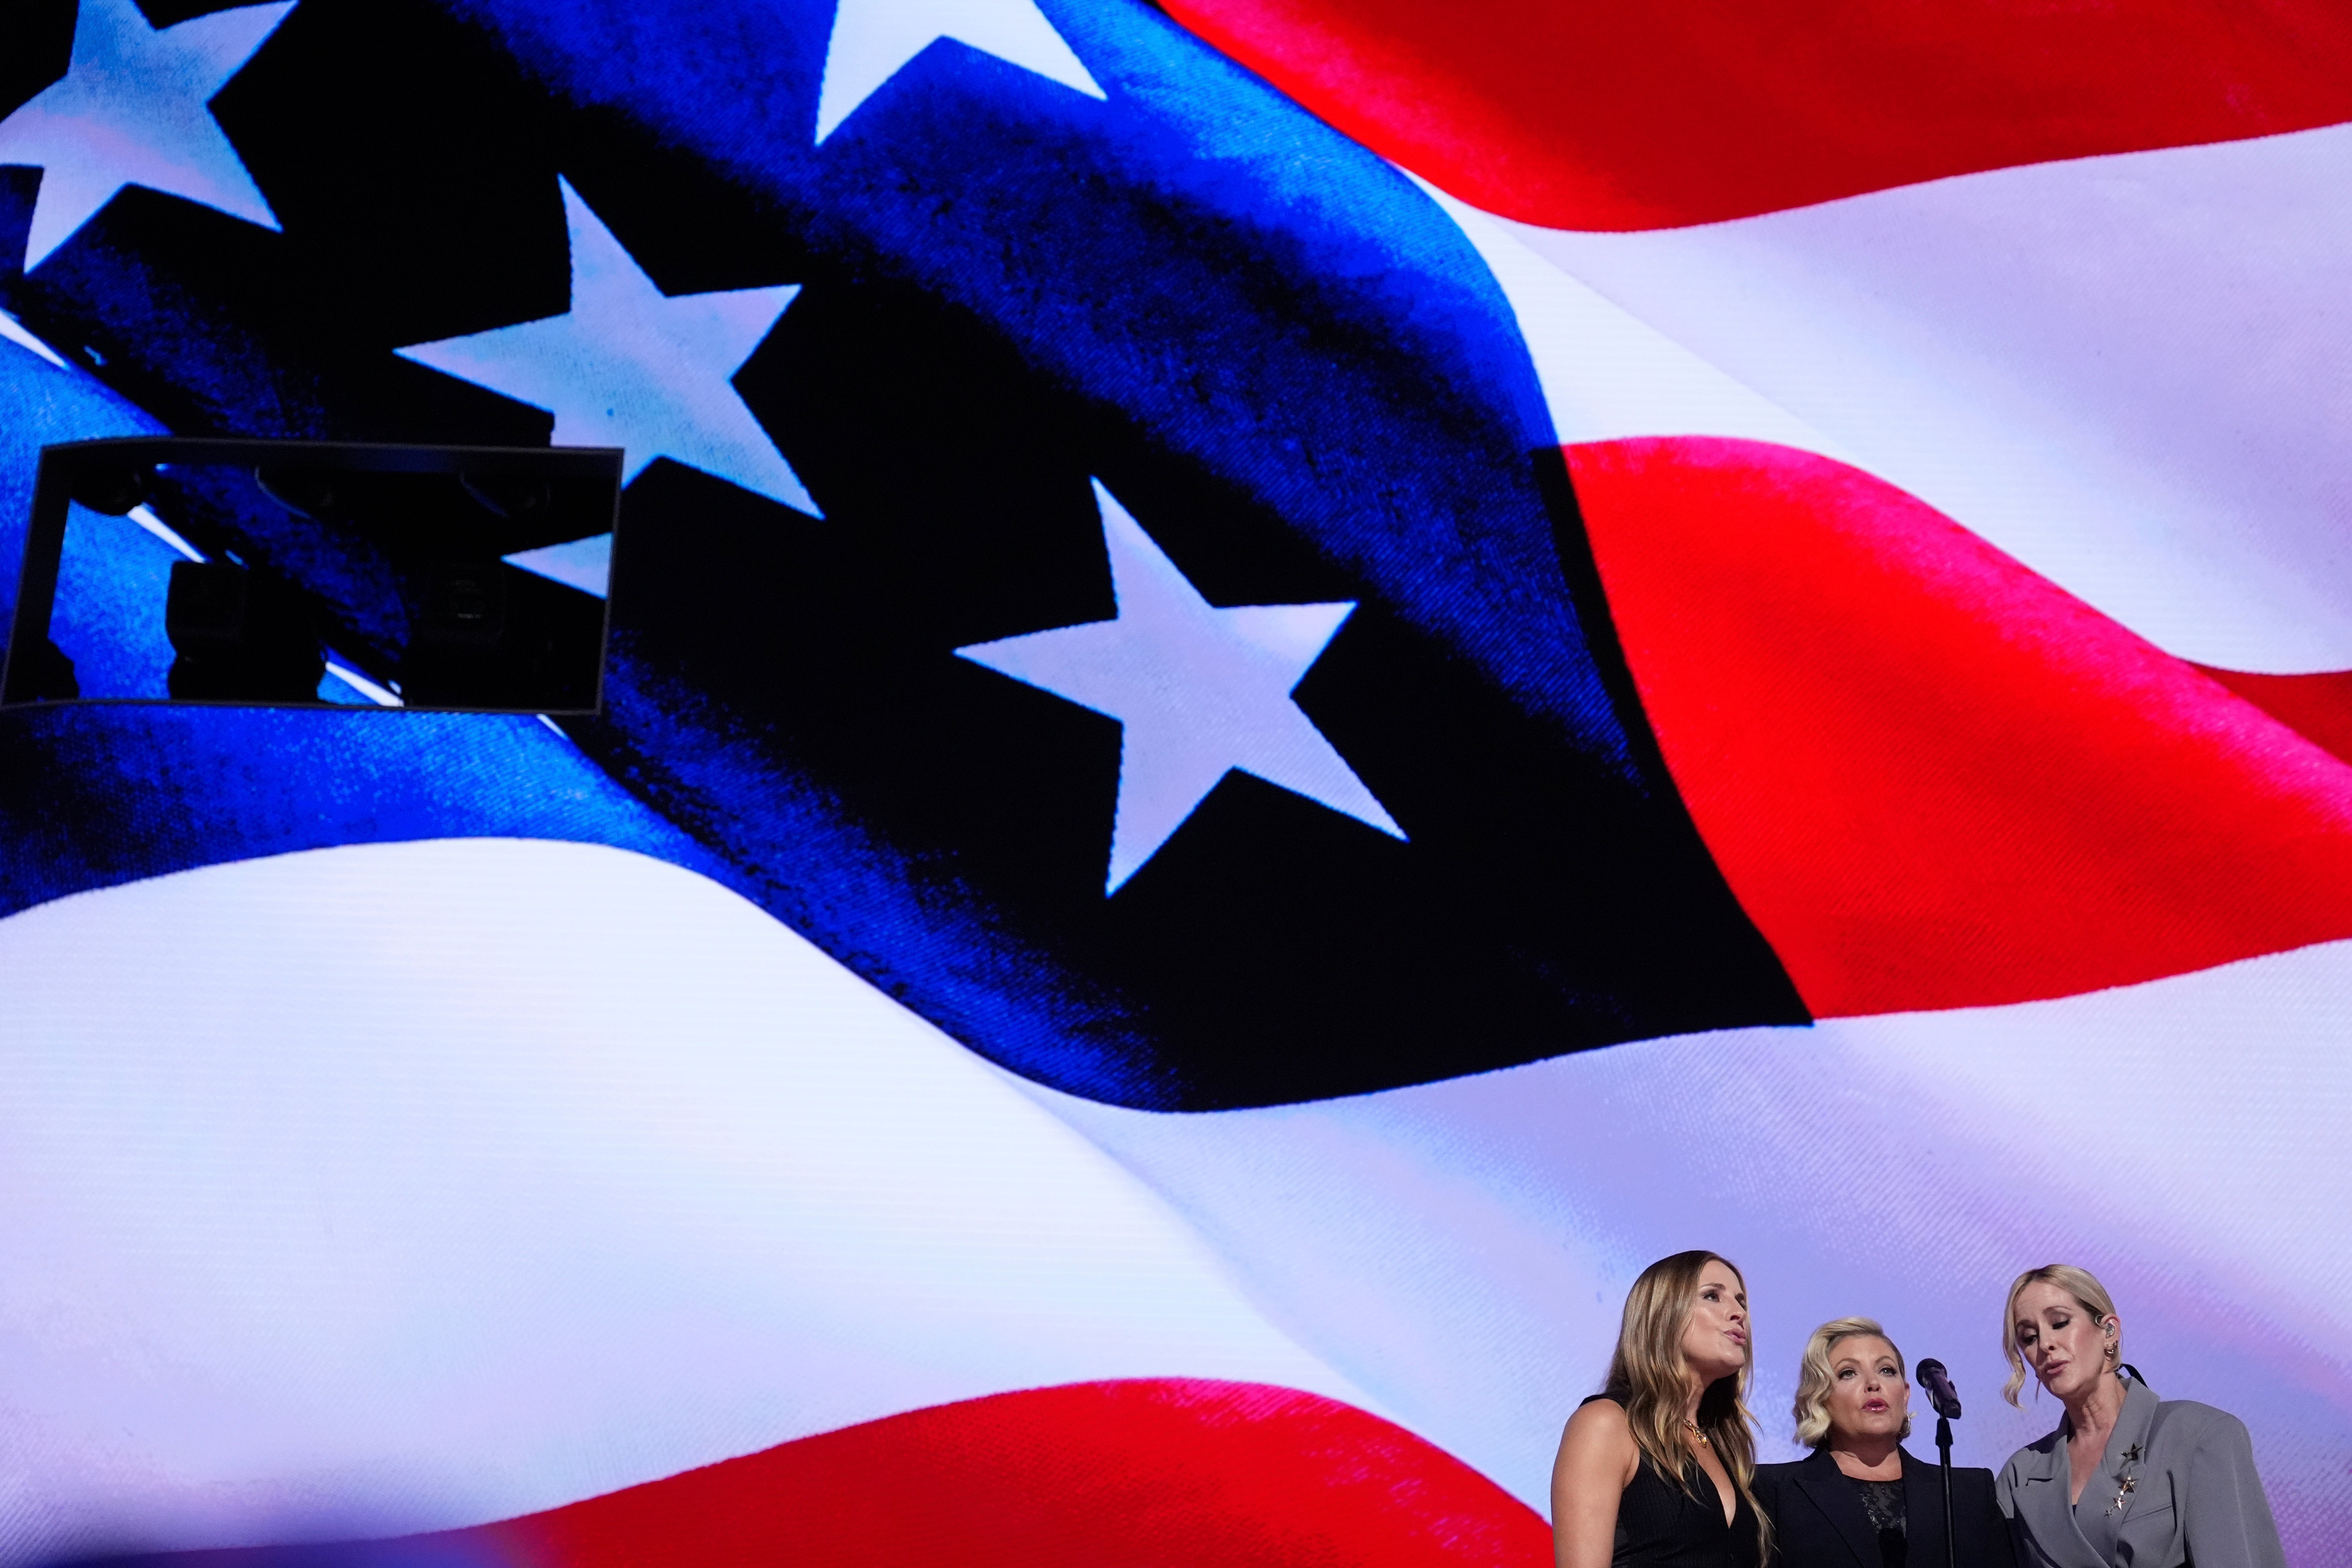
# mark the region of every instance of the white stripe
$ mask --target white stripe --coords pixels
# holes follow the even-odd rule
[[[405,706],[401,697],[361,673],[330,658],[325,664],[326,674],[373,703],[380,707],[397,708]]]
[[[201,563],[206,560],[205,556],[156,514],[149,506],[142,504],[131,508],[127,515],[133,522],[190,562]]]
[[[2117,1292],[2129,1352],[2162,1394],[2221,1404],[2250,1422],[2273,1496],[2340,1497],[2341,1455],[2352,1447],[2352,1055],[2342,1045],[2352,1002],[2352,942],[2063,1001],[1694,1037],[1593,1052],[1489,1075],[1319,1104],[1189,1117],[1143,1115],[1032,1089],[1188,1213],[1269,1313],[1412,1425],[1541,1509],[1561,1420],[1602,1376],[1627,1285],[1649,1260],[1692,1247],[1721,1247],[1746,1269],[1758,1324],[1758,1410],[1772,1458],[1795,1457],[1787,1416],[1802,1340],[1814,1323],[1854,1312],[1880,1317],[1909,1355],[1944,1359],[1964,1394],[1958,1462],[1993,1466],[2054,1420],[2047,1400],[2014,1412],[1999,1401],[2001,1293],[2021,1268],[2058,1259],[2089,1265]]]
[[[556,1504],[898,1410],[1008,1389],[1105,1377],[1172,1374],[1268,1381],[1370,1403],[1262,1319],[1188,1228],[1108,1158],[992,1069],[733,895],[676,867],[593,846],[482,840],[342,848],[217,867],[61,900],[0,921],[0,1562],[23,1563],[75,1552],[379,1533],[478,1521]]]
[[[2210,1399],[2249,1419],[2275,1495],[2327,1496],[2352,1431],[2347,1395],[2352,1117],[2352,942],[2058,1002],[1682,1037],[1341,1101],[1192,1117],[1125,1111],[1013,1084],[738,900],[678,868],[593,846],[479,841],[341,848],[214,868],[65,900],[1,921],[0,1350],[0,1557],[426,1529],[541,1508],[877,1415],[1007,1387],[1150,1373],[1256,1379],[1317,1389],[1401,1419],[1539,1506],[1560,1418],[1599,1377],[1626,1282],[1647,1259],[1693,1244],[1725,1247],[1748,1269],[1759,1324],[1758,1411],[1780,1434],[1801,1337],[1814,1321],[1862,1310],[1952,1366],[1969,1402],[1959,1458],[1991,1464],[2051,1418],[1999,1405],[1998,1293],[2018,1268],[2059,1258],[2089,1263],[2120,1291],[2131,1352],[2167,1394]]]
[[[1972,174],[1737,221],[1664,232],[1589,235],[1502,224],[1526,246],[1742,388],[2172,653],[2225,668],[2281,672],[2352,668],[2352,126],[2260,140],[2105,157]],[[1587,430],[1756,437],[1763,423],[1752,414],[1725,417],[1720,389],[1698,387],[1665,355],[1617,368],[1622,334],[1602,334],[1593,381],[1622,374],[1624,389],[1556,400],[1565,440]],[[1576,355],[1575,331],[1521,302],[1540,362]],[[1689,388],[1680,409],[1656,406],[1661,383]],[[1535,297],[1497,266],[1516,304]]]
[[[1535,363],[1559,439],[1565,444],[1699,432],[1787,445],[1852,461],[1834,441],[1548,261],[1526,242],[1527,230],[1456,200],[1417,176],[1410,176],[1453,216],[1479,252],[1510,301]]]
[[[0,310],[0,338],[15,342],[60,369],[75,369],[60,354],[24,325],[14,315]]]

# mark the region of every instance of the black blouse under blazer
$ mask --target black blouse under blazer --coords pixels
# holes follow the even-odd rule
[[[1882,1568],[1877,1533],[1869,1522],[1853,1482],[1842,1473],[1828,1448],[1823,1447],[1803,1460],[1757,1467],[1755,1490],[1775,1530],[1775,1563],[1784,1568]],[[2011,1528],[1996,1503],[1993,1474],[1987,1468],[1955,1467],[1952,1475],[1957,1568],[2014,1568]],[[1939,1467],[1902,1450],[1908,1568],[1945,1568],[1944,1508]]]

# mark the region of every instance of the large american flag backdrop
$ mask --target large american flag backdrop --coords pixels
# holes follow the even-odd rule
[[[622,526],[517,563],[612,610],[605,703],[596,718],[69,703],[0,714],[0,1560],[199,1552],[525,1568],[854,1562],[1544,1563],[1546,1477],[1562,1416],[1598,1381],[1631,1275],[1666,1251],[1717,1247],[1748,1272],[1771,1458],[1808,1328],[1857,1311],[1951,1365],[1969,1403],[1958,1458],[1990,1465],[2056,1415],[1998,1404],[2000,1291],[2019,1268],[2063,1258],[2104,1275],[2151,1383],[2243,1415],[2295,1563],[2336,1562],[2352,1530],[2352,25],[2328,5],[2179,0],[1658,5],[1376,0],[11,0],[0,26],[0,550],[12,592],[39,447],[137,433],[624,448]],[[198,515],[76,516],[52,636],[88,679],[165,660],[157,584],[188,538],[299,576],[299,531],[216,497]]]

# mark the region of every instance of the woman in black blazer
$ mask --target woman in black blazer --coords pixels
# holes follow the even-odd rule
[[[1805,1460],[1758,1466],[1754,1490],[1773,1525],[1776,1563],[1785,1568],[1946,1568],[1945,1513],[1939,1467],[1919,1460],[1900,1447],[1911,1427],[1905,1360],[1875,1321],[1850,1317],[1824,1324],[1812,1333],[1803,1355],[1795,1405],[1797,1440],[1814,1448]],[[1990,1470],[1956,1468],[1952,1474],[1954,1568],[2014,1568],[2011,1531],[1996,1502]]]

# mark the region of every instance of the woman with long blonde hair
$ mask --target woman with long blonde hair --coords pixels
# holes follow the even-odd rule
[[[1719,1254],[1700,1250],[1675,1254],[1646,1268],[1629,1292],[1604,1390],[1584,1402],[1567,1423],[1551,1480],[1557,1568],[1756,1568],[1770,1556],[1770,1531],[1754,1500],[1755,1427],[1745,1403],[1752,1359],[1744,1279]]]

